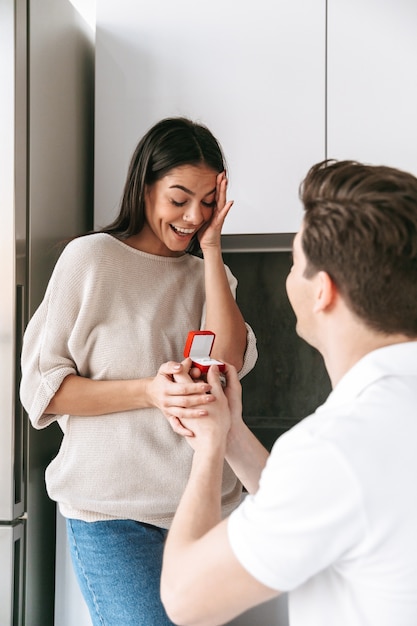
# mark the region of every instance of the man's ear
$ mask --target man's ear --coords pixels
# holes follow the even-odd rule
[[[328,273],[324,271],[319,271],[315,277],[315,302],[314,311],[316,312],[325,311],[332,307],[335,301],[337,294],[337,289],[334,282]]]

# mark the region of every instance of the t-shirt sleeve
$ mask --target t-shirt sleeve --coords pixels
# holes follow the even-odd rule
[[[351,548],[364,535],[365,523],[360,484],[340,452],[334,445],[296,427],[282,436],[275,444],[262,475],[258,492],[246,498],[239,508],[232,513],[228,522],[229,541],[237,559],[252,576],[267,586],[280,591],[289,591],[297,587],[314,575],[336,561]]]

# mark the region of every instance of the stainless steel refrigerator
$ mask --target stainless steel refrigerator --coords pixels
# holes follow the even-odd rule
[[[25,325],[41,301],[60,248],[58,244],[90,228],[92,205],[93,114],[94,71],[93,33],[69,0],[0,0],[0,626],[48,626],[54,624],[55,541],[55,505],[47,497],[44,481],[45,467],[56,453],[61,437],[58,427],[37,432],[31,427],[19,401],[20,352]]]

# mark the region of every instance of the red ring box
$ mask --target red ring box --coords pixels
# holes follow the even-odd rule
[[[184,350],[184,356],[192,358],[192,366],[197,367],[201,372],[206,373],[211,365],[217,365],[222,373],[225,369],[225,363],[209,357],[214,343],[215,333],[208,330],[200,330],[198,331],[190,331],[187,338]]]

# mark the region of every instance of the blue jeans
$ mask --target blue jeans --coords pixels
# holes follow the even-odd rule
[[[167,531],[150,525],[128,520],[117,520],[94,522],[85,522],[73,519],[67,519],[67,531],[73,565],[94,626],[165,626],[172,625],[165,612],[160,599],[160,579],[163,549]]]

